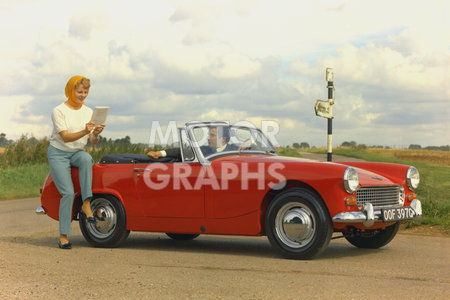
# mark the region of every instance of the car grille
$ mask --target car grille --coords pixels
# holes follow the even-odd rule
[[[400,185],[394,185],[392,186],[366,186],[362,187],[357,190],[357,204],[360,209],[367,203],[371,203],[374,209],[378,209],[395,206],[403,205],[404,199],[404,188]]]

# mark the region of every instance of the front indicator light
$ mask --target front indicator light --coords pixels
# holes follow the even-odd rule
[[[357,204],[357,198],[355,197],[349,197],[345,199],[345,202],[347,206],[356,206]]]
[[[417,195],[415,194],[411,194],[407,196],[407,200],[408,202],[412,202],[413,200],[417,199]]]

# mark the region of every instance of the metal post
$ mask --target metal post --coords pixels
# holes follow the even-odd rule
[[[326,76],[328,92],[329,112],[331,117],[329,118],[328,119],[328,128],[327,149],[327,161],[332,161],[332,121],[333,117],[332,110],[332,106],[334,103],[334,94],[333,73],[333,69],[331,68],[327,68],[326,71]]]

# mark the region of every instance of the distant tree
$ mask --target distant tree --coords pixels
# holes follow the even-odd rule
[[[0,133],[0,147],[7,147],[12,144],[13,141],[6,138],[6,134],[4,133]]]
[[[99,140],[97,144],[97,145],[101,147],[110,145],[111,141],[109,138],[109,140],[106,138],[101,136],[101,135],[99,136]]]
[[[303,142],[300,144],[300,148],[304,148],[309,149],[310,147],[309,143],[305,142]]]
[[[31,138],[28,138],[27,143],[29,146],[33,146],[39,143],[39,140],[32,136]]]
[[[438,148],[439,150],[448,151],[450,150],[450,145],[446,145],[444,146],[439,146]]]
[[[298,143],[294,143],[293,142],[292,147],[297,149],[300,148],[300,144]]]
[[[357,145],[358,144],[354,141],[348,142],[349,141],[344,141],[341,145],[341,146],[346,147],[356,147]]]
[[[368,147],[364,144],[359,144],[355,147],[359,150],[366,150],[367,148]]]
[[[129,136],[127,136],[124,138],[115,140],[116,143],[120,145],[129,145],[131,144],[131,140]]]
[[[424,148],[421,149],[430,150],[434,150],[449,151],[450,149],[450,145],[447,145],[443,146],[428,146]]]
[[[100,139],[98,143],[97,144],[98,147],[103,147],[105,146],[110,147],[114,145],[117,146],[128,146],[132,144],[129,136],[125,136],[124,138],[121,138],[113,140],[110,138],[108,139],[101,136],[100,135]],[[88,139],[88,146],[91,145]]]
[[[7,146],[7,142],[6,135],[5,133],[0,133],[0,147],[5,147]]]
[[[421,149],[422,149],[421,145],[415,144],[410,144],[408,149],[414,150]]]

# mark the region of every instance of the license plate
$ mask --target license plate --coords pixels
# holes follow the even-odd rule
[[[398,207],[385,209],[381,209],[382,217],[382,221],[387,222],[398,221],[411,219],[415,216],[415,212],[413,208],[408,206],[409,207]]]

